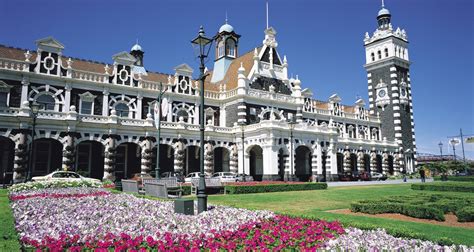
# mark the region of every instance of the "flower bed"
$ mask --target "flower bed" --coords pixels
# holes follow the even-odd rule
[[[251,182],[244,182],[242,183],[236,183],[225,186],[226,193],[231,194],[238,194],[257,193],[274,192],[291,191],[314,190],[327,189],[327,183],[315,183],[301,182],[279,183],[273,183]]]
[[[9,188],[9,192],[18,192],[34,190],[42,189],[47,188],[71,188],[76,187],[87,188],[85,187],[94,188],[98,188],[102,187],[102,183],[88,180],[47,180],[45,181],[36,181],[24,183],[15,184]]]

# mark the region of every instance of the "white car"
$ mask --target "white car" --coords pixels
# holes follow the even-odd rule
[[[237,174],[230,172],[217,172],[212,175],[212,178],[220,178],[221,182],[236,182],[237,180],[236,178]]]
[[[199,176],[200,172],[193,172],[191,173],[190,173],[186,176],[184,180],[186,184],[187,183],[191,183],[193,178],[196,179],[194,178],[199,178]],[[210,174],[205,173],[205,178],[209,178],[210,176]]]
[[[44,176],[37,176],[32,178],[32,181],[40,181],[59,180],[87,180],[93,182],[99,182],[100,184],[100,180],[91,178],[87,178],[80,175],[74,172],[68,171],[56,171],[51,173]]]

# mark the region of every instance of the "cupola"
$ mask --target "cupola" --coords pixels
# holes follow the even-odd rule
[[[240,36],[235,32],[233,27],[229,24],[227,18],[224,24],[220,28],[218,32],[214,37],[214,40],[216,44],[214,69],[212,77],[211,82],[217,82],[223,79],[230,65],[234,59],[238,57],[238,43]]]

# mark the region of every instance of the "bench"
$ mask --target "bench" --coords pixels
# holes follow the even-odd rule
[[[206,188],[223,189],[224,189],[224,186],[219,178],[205,178],[205,180]],[[199,185],[199,178],[192,178],[191,183],[191,194],[195,194],[197,193],[197,189]],[[224,192],[225,194],[225,189]]]
[[[148,182],[144,182],[145,194],[146,195],[161,198],[168,199],[169,197],[167,189],[166,184],[160,183],[156,181],[146,181]]]
[[[156,180],[158,179],[143,179],[143,183],[144,187],[147,183],[159,183],[165,185],[166,185],[167,193],[169,194],[171,193],[178,197],[181,197],[183,191],[180,184],[177,182],[177,178],[163,178],[163,179]]]
[[[122,186],[122,190],[123,192],[134,193],[139,193],[139,190],[138,181],[134,180],[127,180],[123,179],[121,180]]]

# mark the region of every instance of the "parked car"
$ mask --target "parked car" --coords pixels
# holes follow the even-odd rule
[[[371,175],[371,180],[384,181],[387,179],[387,176],[381,173],[376,172],[372,172]]]
[[[44,176],[36,176],[32,178],[32,181],[39,181],[58,180],[88,180],[94,182],[99,182],[100,184],[100,180],[91,178],[84,177],[80,175],[75,172],[69,171],[55,171],[51,173]]]
[[[340,181],[356,181],[360,178],[355,174],[354,174],[351,172],[346,172],[342,174],[338,174],[339,180]]]
[[[241,182],[246,181],[247,182],[254,181],[254,180],[253,176],[248,175],[244,174],[238,174],[235,176],[236,182]],[[245,180],[244,179],[245,176]]]
[[[189,173],[184,179],[185,182],[187,183],[191,183],[192,179],[195,178],[199,178],[199,176],[200,172],[191,172],[193,173]],[[211,177],[211,174],[205,173],[205,177],[207,178]]]
[[[359,180],[362,181],[369,181],[371,180],[370,175],[368,172],[363,171],[359,173]]]
[[[212,175],[212,178],[220,178],[221,180],[221,182],[236,182],[236,174],[231,172],[217,172]]]
[[[161,178],[172,178],[176,177],[177,178],[177,182],[184,182],[184,177],[181,173],[175,172],[165,172],[161,174]]]

